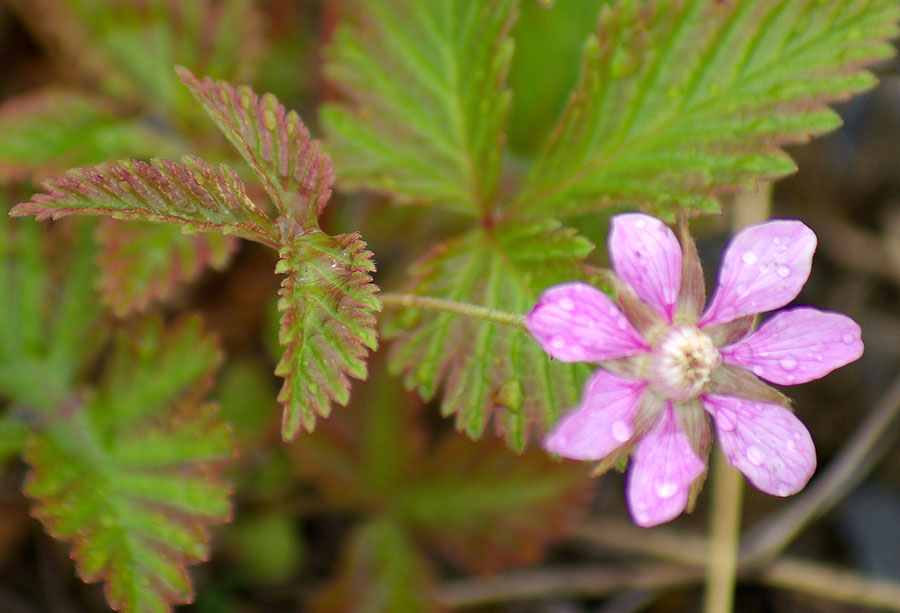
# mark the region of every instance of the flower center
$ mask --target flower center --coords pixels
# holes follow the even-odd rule
[[[721,356],[709,336],[692,326],[676,326],[669,330],[652,350],[652,374],[650,378],[653,387],[671,400],[684,401],[698,396],[709,381],[713,371],[721,362]]]

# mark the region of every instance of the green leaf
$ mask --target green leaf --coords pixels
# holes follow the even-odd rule
[[[31,410],[52,410],[58,406],[95,355],[104,337],[100,322],[102,311],[93,290],[97,275],[93,260],[96,250],[91,237],[92,225],[84,222],[59,224],[47,230],[29,219],[13,222],[5,215],[6,207],[0,207],[0,394]]]
[[[421,611],[438,612],[443,610],[438,603],[431,569],[400,526],[388,519],[372,520],[355,530],[343,548],[337,575],[325,588],[310,609],[316,613],[343,613],[347,612],[386,613],[405,611]]]
[[[273,246],[278,246],[279,232],[272,222],[247,196],[245,187],[234,171],[223,165],[217,171],[211,164],[192,156],[183,156],[181,164],[163,159],[153,159],[149,163],[133,160],[69,170],[63,177],[46,180],[42,185],[44,191],[33,196],[30,202],[17,205],[11,212],[12,216],[35,215],[38,220],[55,219],[71,214],[108,215],[118,219],[132,219],[178,223],[185,232],[214,231],[231,234]]]
[[[210,233],[185,236],[177,226],[144,222],[122,223],[112,219],[103,219],[96,236],[101,248],[97,261],[102,273],[97,287],[104,303],[119,317],[138,311],[145,311],[152,301],[165,301],[170,299],[180,285],[196,279],[208,266],[222,271],[229,263],[237,242],[231,237]]]
[[[795,171],[794,162],[778,147],[804,141],[840,126],[840,118],[825,105],[875,85],[875,77],[860,67],[895,54],[889,39],[896,37],[900,5],[893,0],[850,0],[839,2],[808,0],[769,0],[726,2],[702,0],[621,0],[602,10],[598,30],[585,45],[580,80],[554,132],[532,167],[514,207],[531,215],[571,215],[625,203],[671,219],[679,210],[718,211],[717,194],[739,187],[753,187],[759,180],[776,178]]]
[[[374,313],[382,309],[371,274],[376,268],[358,233],[330,236],[316,230],[299,234],[281,250],[276,272],[286,275],[279,293],[278,309],[282,314],[279,341],[286,348],[275,372],[285,379],[277,400],[284,405],[282,435],[285,440],[293,439],[301,427],[313,431],[316,415],[329,416],[332,401],[345,405],[349,399],[350,377],[363,379],[367,376],[366,361],[367,350],[377,348]]]
[[[342,186],[352,189],[364,188],[387,192],[397,201],[440,206],[468,215],[481,216],[492,213],[500,176],[504,127],[511,97],[504,83],[513,46],[508,34],[515,16],[516,0],[436,0],[427,2],[392,0],[384,2],[353,2],[354,24],[338,28],[328,52],[327,75],[348,99],[346,104],[324,106],[321,117]]]
[[[322,152],[319,141],[311,139],[309,132],[297,113],[285,109],[272,94],[264,94],[261,98],[248,87],[235,88],[223,81],[217,83],[208,77],[201,82],[189,71],[182,67],[176,67],[182,81],[191,91],[217,125],[249,164],[276,205],[280,214],[297,222],[305,229],[317,226],[317,219],[330,198],[334,175],[329,157]]]
[[[214,342],[203,336],[194,318],[165,333],[157,321],[147,322],[130,337],[120,336],[112,361],[95,395],[87,396],[84,404],[64,410],[44,431],[31,435],[26,445],[25,460],[31,468],[24,492],[36,501],[33,512],[52,536],[71,541],[79,575],[87,582],[105,581],[108,602],[117,610],[145,613],[171,611],[170,605],[192,600],[190,581],[185,566],[208,558],[208,526],[228,521],[230,487],[220,475],[234,454],[228,430],[218,419],[216,407],[200,400],[220,357]]]
[[[190,99],[171,76],[172,65],[189,65],[220,78],[246,78],[254,65],[264,42],[262,19],[258,5],[251,0],[196,0],[189,2],[171,2],[160,0],[136,3],[107,0],[36,0],[20,6],[29,23],[34,24],[67,55],[80,61],[72,63],[86,81],[97,83],[105,93],[116,99],[127,99],[139,104],[145,103],[156,111],[178,116],[190,111]]]
[[[532,425],[543,431],[564,412],[574,406],[580,394],[580,384],[587,371],[585,366],[553,362],[523,330],[447,313],[407,309],[392,320],[385,332],[388,337],[397,337],[391,349],[391,367],[394,372],[404,371],[407,387],[418,389],[423,398],[431,399],[443,383],[442,414],[455,414],[457,428],[475,439],[481,436],[492,414],[496,414],[496,424],[514,450],[524,450]],[[593,247],[589,242],[550,220],[522,226],[497,226],[489,231],[479,228],[435,248],[431,255],[413,269],[412,292],[514,313],[527,313],[536,303],[539,295],[548,285],[585,276],[578,265]]]
[[[0,179],[7,182],[17,178],[43,177],[71,167],[95,164],[112,159],[133,158],[148,158],[176,152],[175,144],[153,128],[150,123],[139,118],[116,118],[111,104],[100,99],[71,92],[51,91],[40,91],[5,102],[0,112],[0,133],[4,134],[0,142]]]

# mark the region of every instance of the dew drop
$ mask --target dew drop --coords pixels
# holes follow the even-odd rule
[[[786,483],[782,482],[777,485],[776,490],[777,495],[783,497],[790,495],[790,487]]]
[[[758,447],[754,445],[750,445],[747,449],[746,453],[747,457],[751,464],[758,466],[762,464],[764,457],[763,451]]]
[[[550,346],[555,349],[562,349],[566,344],[565,338],[561,336],[554,336],[550,342]]]
[[[670,498],[676,494],[678,490],[678,487],[676,483],[669,481],[657,480],[654,485],[654,490],[659,497],[665,499]]]
[[[791,452],[795,452],[796,450],[796,445],[794,441],[790,440],[788,440],[785,445],[787,450]]]
[[[641,228],[645,227],[646,223],[644,219],[638,219],[635,223],[635,227],[637,228]]]
[[[628,326],[628,322],[626,318],[622,317],[618,319],[617,324],[619,329],[621,330],[625,330]]]
[[[782,278],[787,278],[791,273],[791,269],[787,266],[783,265],[778,267],[776,271],[778,275]]]
[[[822,354],[818,354],[815,356],[815,360],[819,362],[823,362],[824,358]]]
[[[568,298],[564,298],[559,301],[558,305],[561,309],[565,311],[574,311],[574,302]]]
[[[742,254],[741,258],[744,263],[751,265],[758,261],[758,257],[753,251],[749,251]]]
[[[735,291],[737,292],[738,296],[742,298],[746,297],[750,293],[749,288],[745,285],[741,284],[736,286]]]
[[[794,357],[789,355],[784,357],[779,360],[779,365],[785,370],[792,371],[796,369],[798,365],[798,360]]]
[[[613,423],[611,430],[612,437],[617,441],[623,443],[629,440],[633,434],[633,430],[631,426],[622,420],[618,420]]]
[[[775,245],[779,245],[781,243],[781,239],[777,237],[773,239],[773,242]]]
[[[853,344],[854,340],[855,340],[853,335],[848,333],[848,334],[843,335],[842,340],[845,344],[849,344],[847,345]]]

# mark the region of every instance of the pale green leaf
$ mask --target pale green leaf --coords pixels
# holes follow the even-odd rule
[[[508,34],[516,12],[516,0],[391,0],[383,2],[356,2],[352,4],[353,23],[339,28],[328,51],[327,75],[346,97],[346,103],[326,105],[321,115],[341,185],[350,189],[363,188],[386,192],[398,201],[439,206],[478,217],[492,213],[500,175],[504,127],[511,97],[504,84],[513,46]]]
[[[497,430],[504,432],[508,442],[516,450],[524,449],[533,425],[540,431],[552,424],[564,411],[576,405],[585,366],[553,362],[523,330],[442,312],[408,309],[393,319],[385,334],[396,339],[391,349],[391,369],[405,372],[405,382],[429,400],[443,383],[442,414],[455,415],[457,428],[475,439],[481,436],[492,414],[496,413]],[[435,248],[432,255],[414,268],[411,292],[482,306],[506,312],[525,314],[536,304],[539,294],[550,285],[584,276],[578,263],[593,248],[589,242],[551,220],[530,225],[493,227],[489,232],[479,228]]]
[[[888,40],[896,36],[900,5],[894,0],[850,0],[830,3],[817,0],[772,0],[716,2],[705,0],[621,0],[602,10],[597,33],[585,45],[580,80],[554,132],[534,164],[514,207],[531,215],[572,215],[624,203],[670,218],[679,210],[718,211],[716,195],[726,190],[753,186],[758,180],[776,178],[796,170],[793,161],[778,147],[804,141],[840,126],[840,119],[826,104],[875,85],[875,78],[861,68],[895,53]]]
[[[215,406],[202,403],[199,398],[218,362],[218,350],[200,333],[198,320],[189,320],[165,334],[152,320],[131,337],[120,337],[111,368],[104,373],[97,395],[87,397],[84,405],[70,406],[42,430],[28,437],[24,458],[31,468],[24,492],[36,501],[33,512],[52,536],[70,541],[79,576],[87,582],[104,581],[108,601],[117,610],[138,613],[170,612],[172,604],[191,602],[192,592],[186,566],[208,557],[208,527],[228,520],[230,487],[220,475],[234,454],[227,427],[219,420]],[[184,372],[176,373],[177,366],[184,365]]]

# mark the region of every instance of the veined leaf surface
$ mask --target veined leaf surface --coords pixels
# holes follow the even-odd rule
[[[523,450],[533,424],[541,430],[553,423],[562,412],[574,406],[579,396],[582,377],[587,373],[586,366],[554,363],[523,330],[448,313],[407,309],[392,320],[385,334],[396,339],[391,350],[391,370],[404,372],[407,386],[417,388],[424,398],[431,399],[443,383],[442,414],[455,415],[457,428],[475,439],[481,436],[493,412],[497,411],[496,426],[514,449]],[[412,270],[414,293],[479,305],[502,311],[523,314],[531,309],[546,286],[583,276],[578,263],[592,250],[591,244],[571,230],[560,228],[558,221],[551,220],[520,226],[498,226],[488,231],[479,228],[459,238],[442,244]]]
[[[773,179],[795,171],[794,162],[778,147],[803,141],[838,127],[841,119],[826,104],[875,85],[876,78],[861,67],[894,54],[890,39],[896,36],[900,5],[893,0],[850,0],[830,3],[813,0],[773,0],[718,2],[703,0],[621,0],[601,11],[598,29],[585,45],[580,80],[554,132],[533,165],[514,207],[531,215],[574,215],[618,204],[628,204],[671,219],[678,210],[718,211],[717,193],[755,185],[760,179]]]
[[[508,34],[515,16],[516,0],[390,0],[383,2],[356,2],[351,5],[356,24],[340,27],[328,52],[327,74],[347,98],[347,103],[326,105],[321,115],[341,185],[350,188],[368,188],[388,193],[398,201],[441,206],[467,215],[482,216],[492,211],[499,180],[506,119],[510,100],[505,81],[513,46]]]
[[[120,338],[112,362],[95,395],[86,397],[84,404],[63,412],[43,430],[28,437],[24,458],[31,468],[24,491],[36,501],[33,513],[53,536],[71,541],[79,575],[87,582],[104,580],[108,602],[117,610],[142,613],[170,612],[172,604],[191,602],[192,590],[185,566],[206,559],[208,552],[207,526],[228,521],[230,487],[220,476],[234,452],[228,429],[218,419],[216,407],[200,399],[221,356],[215,344],[200,332],[198,320],[189,320],[165,334],[158,322],[149,321],[130,339]]]

